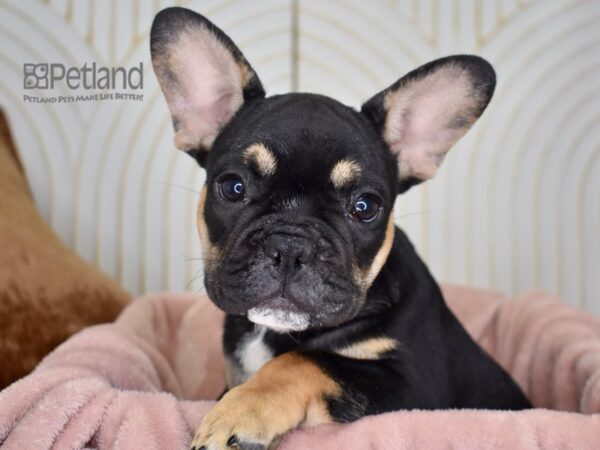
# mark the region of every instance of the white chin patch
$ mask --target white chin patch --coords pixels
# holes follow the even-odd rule
[[[309,318],[308,314],[258,307],[248,310],[247,316],[250,321],[256,324],[261,325],[278,332],[297,331],[301,331],[307,329],[309,325]]]

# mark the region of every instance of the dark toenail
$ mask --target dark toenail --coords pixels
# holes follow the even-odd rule
[[[234,447],[232,446],[236,446],[237,447],[239,443],[237,436],[233,435],[228,439],[227,444],[227,446]]]

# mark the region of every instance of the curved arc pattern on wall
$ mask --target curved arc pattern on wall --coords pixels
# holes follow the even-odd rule
[[[540,287],[563,296],[567,302],[600,313],[600,128],[600,93],[595,75],[600,67],[600,3],[592,1],[558,0],[551,2],[516,0],[463,1],[427,0],[286,0],[206,0],[178,3],[206,14],[234,38],[257,70],[269,94],[287,92],[294,82],[298,90],[325,93],[355,107],[419,64],[449,53],[475,52],[489,59],[497,69],[499,82],[494,99],[481,120],[450,153],[436,178],[398,199],[395,220],[408,233],[438,279],[494,288],[511,293]],[[154,12],[174,2],[48,0],[1,0],[0,5],[0,39],[11,44],[0,47],[0,102],[9,114],[40,212],[67,244],[136,293],[160,290],[202,290],[201,262],[194,211],[205,175],[188,156],[175,150],[169,115],[150,66],[147,37]],[[144,64],[144,102],[84,102],[56,105],[27,104],[22,101],[22,64],[47,61],[76,65],[94,61],[105,66]],[[293,61],[292,40],[296,40],[298,53]],[[297,30],[293,32],[292,15],[297,14]],[[69,95],[64,88],[55,95]]]

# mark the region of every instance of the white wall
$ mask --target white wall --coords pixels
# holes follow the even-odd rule
[[[500,76],[496,95],[484,117],[450,154],[436,179],[399,199],[396,210],[397,221],[410,235],[438,279],[518,293],[531,288],[541,288],[564,297],[566,302],[600,313],[600,37],[600,1],[549,0],[541,1],[448,0],[400,1],[322,0],[210,0],[181,3],[209,16],[235,39],[260,75],[270,94],[294,89],[325,93],[356,106],[409,70],[433,58],[457,52],[477,53],[491,60]],[[151,70],[147,37],[153,15],[166,2],[146,1],[0,0],[0,103],[8,111],[41,213],[71,247],[136,293],[160,290],[202,290],[202,282],[192,281],[202,268],[194,221],[197,193],[205,177],[190,158],[174,150],[168,113]],[[23,103],[23,62],[62,62],[78,66],[87,61],[110,66],[145,63],[144,102],[94,102],[53,105]]]

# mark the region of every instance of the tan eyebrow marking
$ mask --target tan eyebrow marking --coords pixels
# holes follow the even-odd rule
[[[339,189],[348,184],[356,180],[360,175],[361,171],[361,167],[354,161],[347,159],[342,159],[336,163],[331,171],[330,175],[330,179],[336,189]]]
[[[258,143],[250,146],[243,152],[244,161],[247,163],[254,162],[258,171],[262,176],[267,177],[272,175],[275,173],[277,166],[277,161],[273,152],[262,144]]]
[[[397,348],[398,344],[396,340],[386,337],[372,337],[335,350],[336,353],[342,356],[354,359],[367,360],[378,360],[382,354]]]

